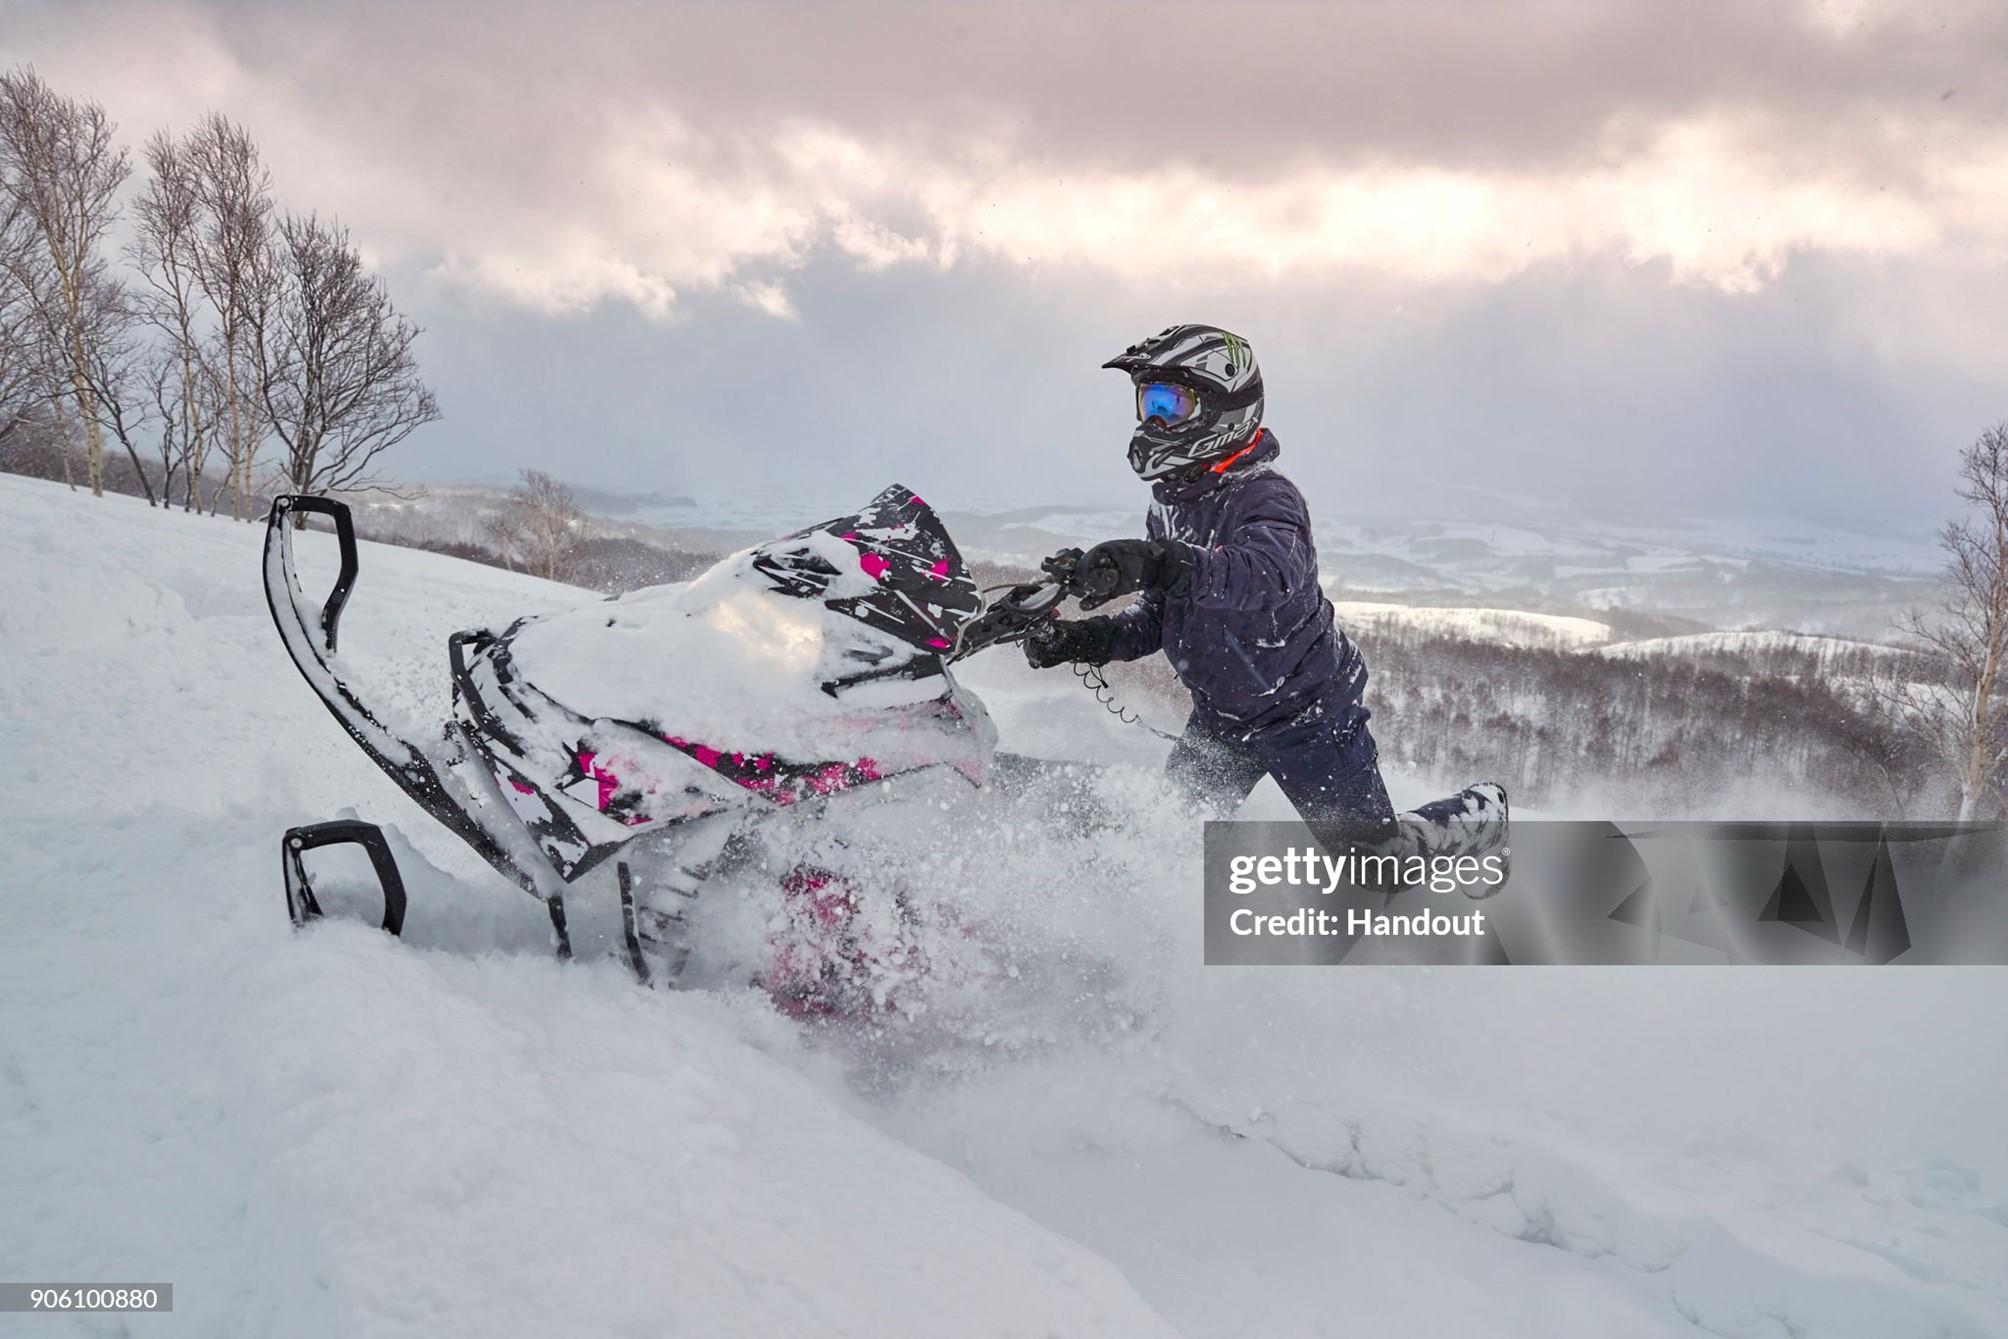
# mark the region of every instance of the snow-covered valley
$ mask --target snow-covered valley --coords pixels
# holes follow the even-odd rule
[[[1090,839],[1034,830],[999,806],[916,816],[904,836],[1009,968],[920,1022],[862,1031],[786,1020],[752,987],[646,991],[611,957],[554,962],[542,913],[405,800],[350,743],[298,679],[274,636],[257,577],[261,529],[0,475],[0,908],[0,1273],[11,1279],[173,1281],[175,1312],[151,1317],[6,1317],[22,1333],[242,1335],[889,1335],[1802,1336],[2008,1336],[2008,1059],[2008,975],[1987,969],[1210,969],[1199,966],[1198,826],[1167,807],[1152,778],[1163,745],[1114,721],[1066,675],[1036,677],[1008,652],[988,653],[963,676],[989,704],[1007,749],[1111,764],[1119,829]],[[414,716],[443,712],[447,632],[592,600],[591,594],[421,552],[368,544],[344,644]],[[279,832],[348,810],[396,828],[414,892],[406,941],[336,919],[296,934],[281,905]],[[1398,804],[1467,779],[1392,774]],[[308,534],[301,551],[328,570],[329,541]]]

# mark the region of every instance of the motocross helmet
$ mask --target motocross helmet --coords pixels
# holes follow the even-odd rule
[[[1144,481],[1193,477],[1250,447],[1261,426],[1264,402],[1261,376],[1247,340],[1215,326],[1181,323],[1149,337],[1102,366],[1128,372],[1137,388],[1139,422],[1131,439],[1128,456],[1132,468]]]

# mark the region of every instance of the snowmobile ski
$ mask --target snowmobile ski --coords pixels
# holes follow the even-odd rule
[[[541,872],[546,868],[521,823],[500,799],[485,768],[471,766],[471,752],[455,721],[447,724],[439,744],[428,750],[389,729],[351,687],[336,658],[340,621],[360,570],[353,521],[345,503],[314,495],[286,495],[273,500],[262,561],[264,586],[274,623],[296,668],[351,739],[422,809],[462,839],[493,868],[548,905],[561,956],[569,954],[562,904],[562,886]],[[341,569],[326,601],[313,614],[300,585],[292,542],[295,516],[321,514],[334,521]]]

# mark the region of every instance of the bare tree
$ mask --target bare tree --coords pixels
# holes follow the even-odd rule
[[[125,310],[103,254],[103,238],[116,217],[116,196],[130,169],[126,153],[112,142],[114,127],[100,104],[60,96],[29,67],[0,73],[0,185],[8,194],[8,213],[18,215],[32,243],[21,251],[0,256],[11,266],[10,281],[26,305],[30,329],[45,352],[38,361],[44,372],[59,375],[73,403],[74,419],[84,438],[87,479],[95,495],[103,492],[103,444],[94,366],[103,357],[98,345],[117,336],[116,324]]]
[[[513,500],[499,510],[481,518],[480,529],[500,558],[505,569],[515,572],[519,556],[526,556],[528,552],[528,537],[524,530],[521,509],[515,506]]]
[[[204,470],[212,443],[213,367],[221,360],[206,349],[205,304],[199,248],[202,208],[195,164],[185,145],[161,131],[150,138],[143,153],[151,175],[135,206],[135,229],[127,252],[145,286],[140,308],[147,323],[160,333],[161,345],[145,377],[160,430],[159,445],[163,471],[162,493],[165,504],[178,470],[185,480],[184,510],[202,506]]]
[[[1937,675],[1923,676],[1899,659],[1870,677],[1870,693],[1880,715],[1923,739],[1956,777],[1960,797],[1957,818],[1976,819],[2008,760],[2008,685],[2002,681],[2008,660],[2008,422],[1987,429],[1961,454],[1957,495],[1973,508],[1970,517],[1949,523],[1939,537],[1946,559],[1943,604],[1928,612],[1912,610],[1899,620],[1899,628],[1923,648]]]
[[[109,431],[127,454],[137,483],[150,505],[165,505],[165,497],[156,498],[137,440],[152,417],[152,403],[142,390],[157,351],[139,338],[130,293],[122,282],[108,282],[96,286],[89,299],[97,310],[91,323],[98,335],[86,346],[85,378],[101,431]]]
[[[435,400],[421,380],[412,348],[419,329],[396,311],[381,282],[367,272],[345,229],[311,215],[285,217],[274,252],[277,283],[272,305],[258,327],[262,393],[270,424],[286,453],[285,469],[292,488],[302,492],[378,486],[371,469],[379,455],[440,415]]]
[[[203,363],[219,404],[215,434],[225,457],[233,518],[252,519],[255,508],[253,468],[265,438],[268,415],[263,382],[268,371],[259,342],[281,279],[275,263],[270,178],[247,131],[219,113],[210,112],[181,146],[195,203],[189,260],[193,278],[207,300],[216,326]]]
[[[141,365],[136,379],[150,407],[149,415],[156,429],[155,446],[161,469],[160,506],[170,507],[177,473],[183,478],[183,510],[198,510],[200,484],[191,467],[195,456],[194,440],[200,426],[192,428],[187,416],[188,407],[178,375],[177,353],[173,345],[156,345],[152,356]]]
[[[21,428],[40,407],[45,379],[37,364],[38,345],[34,337],[30,293],[23,288],[21,278],[31,272],[32,234],[16,192],[0,181],[0,441]]]
[[[556,581],[572,581],[578,574],[586,553],[589,523],[568,487],[541,470],[521,470],[521,483],[500,511],[484,519],[483,530],[512,571],[520,563],[525,571]]]

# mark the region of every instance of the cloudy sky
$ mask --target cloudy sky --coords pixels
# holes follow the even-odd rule
[[[721,495],[782,490],[848,502],[896,477],[947,506],[1141,500],[1121,458],[1132,416],[1124,382],[1099,362],[1175,320],[1211,320],[1249,336],[1264,367],[1285,465],[1322,508],[1429,511],[1435,479],[1572,504],[1599,515],[1772,511],[1883,527],[1930,525],[1947,512],[1956,451],[2008,409],[2008,5],[1860,0],[1538,0],[1534,3],[940,3],[112,5],[0,1],[0,64],[31,63],[60,90],[102,100],[131,144],[220,108],[260,142],[283,206],[338,215],[425,330],[420,353],[447,415],[407,444],[395,469],[408,478],[497,481],[536,465],[583,484]]]

